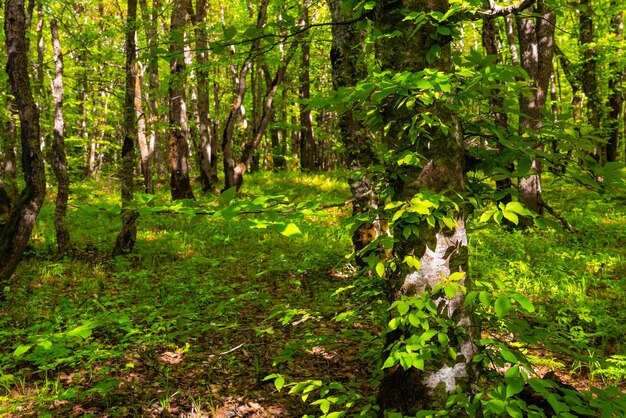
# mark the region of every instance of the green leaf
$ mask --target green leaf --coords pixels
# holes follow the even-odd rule
[[[510,363],[517,363],[517,358],[508,348],[504,347],[499,351],[499,353],[505,361],[509,362]]]
[[[383,263],[379,262],[376,266],[376,273],[377,273],[379,277],[383,277],[385,272],[385,267]]]
[[[234,186],[222,192],[219,197],[219,201],[220,205],[226,205],[230,203],[235,197],[237,193],[236,187]]]
[[[515,395],[519,393],[524,389],[525,383],[523,379],[519,377],[515,378],[514,378],[507,380],[506,395],[507,399],[508,398]]]
[[[18,345],[13,354],[13,356],[18,357],[22,356],[25,353],[32,347],[32,344],[27,344],[29,345]]]
[[[403,235],[405,239],[408,239],[410,237],[411,233],[411,227],[412,226],[408,225],[403,228]]]
[[[534,312],[535,310],[533,303],[525,296],[521,294],[517,293],[514,293],[510,295],[512,299],[513,299],[518,303],[519,303],[522,308],[529,312]]]
[[[280,233],[285,236],[289,237],[299,235],[301,234],[301,232],[297,225],[294,224],[294,223],[290,223],[286,225],[285,224],[284,228],[280,229]]]
[[[519,223],[519,219],[518,216],[514,213],[513,212],[503,211],[502,213],[504,217],[505,218],[511,222],[516,225]]]
[[[494,307],[496,313],[499,319],[500,319],[504,318],[511,309],[512,307],[509,297],[506,295],[501,295],[496,301]]]
[[[320,404],[320,410],[325,414],[327,414],[329,412],[331,404],[329,403],[331,402],[326,399],[324,399]]]
[[[280,391],[284,386],[285,382],[285,380],[283,376],[280,376],[275,379],[274,384],[276,388],[276,389]]]

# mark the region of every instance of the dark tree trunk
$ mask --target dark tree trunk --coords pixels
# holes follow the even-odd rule
[[[552,71],[554,48],[554,34],[556,19],[556,15],[547,9],[547,5],[540,1],[534,8],[535,16],[517,16],[518,33],[521,53],[521,64],[531,78],[532,95],[520,95],[520,110],[522,114],[520,118],[520,126],[523,131],[527,131],[532,137],[544,125],[542,112],[545,107],[548,93],[550,77]],[[541,178],[542,164],[538,161],[533,161],[531,167],[531,175],[519,179],[519,192],[520,198],[526,207],[538,213],[543,213],[543,208],[541,202]],[[530,144],[531,147],[541,150],[540,146],[536,144]],[[527,224],[531,221],[524,218],[523,223]]]
[[[378,208],[377,198],[373,189],[372,180],[366,171],[367,167],[376,162],[376,157],[371,145],[372,141],[361,121],[356,118],[351,110],[347,110],[338,116],[338,124],[345,153],[346,163],[351,172],[351,177],[349,181],[353,199],[353,216],[357,216]],[[365,78],[367,71],[365,67],[359,63],[359,52],[362,52],[365,34],[353,24],[349,25],[339,23],[348,20],[349,16],[342,14],[341,0],[328,0],[329,8],[331,12],[332,19],[336,24],[332,26],[332,42],[330,54],[332,69],[333,84],[335,89],[355,86],[357,82]],[[370,242],[381,233],[380,222],[370,214],[356,229],[352,237],[353,246],[357,255],[356,260],[358,264],[365,264],[359,252]]]
[[[36,219],[44,200],[46,189],[45,167],[40,145],[39,113],[31,93],[28,69],[26,34],[27,27],[23,0],[7,0],[4,7],[5,13],[4,25],[7,60],[7,71],[11,88],[19,114],[23,172],[25,185],[0,235],[0,290],[5,287],[16,268],[27,245]]]
[[[301,101],[300,106],[300,160],[301,169],[305,171],[310,171],[319,168],[316,162],[316,145],[313,133],[312,117],[311,112],[306,103],[310,98],[310,41],[302,36],[301,41],[301,67],[299,77],[299,97]],[[304,28],[309,25],[309,16],[308,9],[310,6],[310,0],[305,0],[300,26]]]
[[[55,106],[54,111],[53,138],[50,153],[50,162],[57,181],[57,194],[55,202],[55,211],[54,220],[55,224],[58,250],[61,254],[68,254],[71,248],[70,235],[67,226],[66,216],[69,193],[69,179],[64,140],[65,136],[63,110],[63,57],[56,20],[52,19],[50,24],[55,65],[55,76],[52,82],[52,92]]]
[[[580,0],[580,6],[578,11],[579,17],[579,43],[581,51],[582,68],[581,75],[582,89],[585,96],[584,102],[587,110],[587,120],[597,133],[600,128],[601,112],[602,104],[597,75],[597,65],[598,55],[594,45],[594,38],[593,9],[590,0]],[[605,144],[601,143],[596,143],[596,148],[594,154],[594,158],[601,163],[605,162],[606,158],[606,153]]]
[[[170,52],[171,56],[170,67],[169,97],[170,99],[169,116],[170,132],[168,149],[169,153],[170,183],[172,201],[186,198],[193,199],[194,195],[191,188],[188,163],[189,149],[188,140],[189,130],[187,122],[187,108],[185,94],[185,75],[186,67],[184,53],[184,32],[188,17],[188,5],[187,0],[175,0],[172,10],[170,32]]]
[[[410,166],[398,173],[398,166],[393,163],[391,169],[398,179],[393,182],[396,193],[395,200],[407,202],[420,192],[447,193],[451,196],[465,189],[465,178],[463,136],[459,117],[441,103],[412,109],[405,106],[397,106],[394,100],[381,103],[386,129],[384,140],[390,150],[420,153],[425,159],[422,167]],[[457,355],[451,357],[448,353],[432,354],[421,367],[402,368],[399,364],[386,369],[381,385],[378,400],[383,408],[411,415],[422,409],[444,410],[447,399],[459,386],[461,390],[469,392],[476,379],[472,362],[476,348],[471,341],[478,335],[469,313],[463,305],[464,294],[459,291],[452,298],[442,297],[434,301],[442,319],[454,321],[455,327],[448,329],[450,345]],[[456,225],[452,227],[431,227],[423,217],[416,225],[420,233],[404,236],[400,222],[393,231],[395,243],[393,251],[399,261],[410,255],[420,260],[421,268],[417,269],[400,262],[395,271],[388,271],[390,301],[394,302],[405,296],[417,296],[431,290],[446,277],[454,273],[462,274],[460,285],[472,288],[467,271],[468,256],[464,209],[455,210],[451,208],[448,215],[455,219]],[[404,21],[404,14],[412,11],[428,13],[435,11],[445,14],[448,8],[447,0],[405,0],[386,4],[376,10],[374,23],[383,33],[402,32],[402,36],[382,38],[377,46],[377,54],[383,70],[420,72],[429,66],[448,73],[452,70],[449,37],[433,36],[437,28],[427,24],[416,29],[413,23]],[[429,127],[416,139],[409,127],[417,112],[429,112],[437,116],[445,130],[437,126]],[[397,341],[408,331],[399,329],[387,335],[388,346]],[[429,62],[427,52],[436,44],[442,52]]]
[[[17,184],[17,137],[15,119],[15,103],[11,98],[7,98],[7,120],[1,134],[3,141],[2,165],[0,167],[1,172],[0,177],[3,182],[3,187],[8,198],[8,208],[13,207],[18,197],[19,192]],[[7,218],[11,211],[6,211]]]
[[[122,227],[117,236],[115,245],[112,255],[115,256],[132,251],[136,238],[136,222],[138,215],[137,211],[127,208],[133,199],[134,184],[133,177],[135,163],[135,145],[137,137],[135,99],[137,78],[135,73],[136,67],[134,63],[136,53],[135,32],[137,5],[137,0],[128,0],[128,11],[125,38],[125,49],[126,53],[125,68],[126,77],[125,86],[124,113],[124,137],[122,151],[121,193],[122,201]]]
[[[483,45],[487,54],[498,57],[496,62],[500,62],[499,51],[497,44],[497,38],[494,18],[487,17],[483,19],[482,36]],[[493,117],[495,126],[504,130],[508,128],[508,119],[507,115],[504,111],[504,98],[499,95],[498,89],[491,90],[490,105],[490,115]],[[509,192],[512,187],[512,182],[510,178],[496,181],[496,187],[500,190],[505,192],[505,197],[501,200],[506,203],[511,200],[511,196]],[[509,171],[513,171],[513,165],[507,162],[506,167]],[[498,148],[501,153],[504,148],[502,144],[498,142]]]
[[[609,138],[606,147],[606,162],[613,162],[617,160],[618,148],[622,135],[620,128],[620,121],[622,116],[624,99],[624,94],[622,89],[624,73],[621,69],[614,72],[609,81],[609,113],[608,122]],[[624,37],[623,28],[623,12],[617,10],[615,15],[612,20],[612,27],[614,27],[617,40],[623,41]],[[621,48],[616,56],[621,57]],[[615,0],[611,3],[616,6]]]

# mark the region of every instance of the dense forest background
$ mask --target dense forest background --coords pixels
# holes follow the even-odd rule
[[[517,2],[423,0],[321,1],[96,0],[90,1],[6,0],[3,5],[2,108],[0,119],[0,413],[9,416],[582,416],[624,416],[626,371],[624,261],[625,66],[623,16],[626,5],[617,0],[521,0]]]

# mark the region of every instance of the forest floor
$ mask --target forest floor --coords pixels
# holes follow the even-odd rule
[[[328,406],[320,399],[320,390],[338,394],[335,402],[352,402],[356,411],[374,402],[387,306],[353,287],[356,272],[346,256],[352,251],[348,229],[349,191],[339,175],[249,175],[240,198],[231,202],[209,197],[178,205],[168,204],[165,192],[154,198],[143,195],[135,253],[111,260],[110,253],[120,225],[118,191],[103,180],[78,183],[72,186],[69,219],[75,253],[62,259],[55,254],[52,195],[40,215],[30,246],[0,309],[0,415],[10,417],[34,416],[161,417],[282,417],[319,416]],[[540,376],[552,370],[561,380],[581,390],[612,385],[624,390],[626,379],[626,253],[626,199],[572,188],[556,190],[547,184],[546,200],[573,224],[577,232],[562,232],[555,230],[505,231],[495,225],[470,224],[471,275],[478,281],[500,283],[529,297],[537,308],[532,320],[571,343],[566,355],[545,349],[525,352]],[[357,312],[351,321],[337,321],[337,314]],[[288,394],[296,382],[302,382],[297,396]]]

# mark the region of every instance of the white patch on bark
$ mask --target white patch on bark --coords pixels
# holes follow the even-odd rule
[[[444,383],[446,393],[450,394],[454,392],[456,388],[456,378],[463,378],[467,377],[466,365],[463,363],[458,363],[452,368],[446,365],[444,365],[441,369],[428,375],[424,381],[425,385],[430,389],[430,394],[442,383]]]
[[[420,294],[427,290],[434,288],[436,284],[442,280],[441,274],[447,277],[451,275],[450,266],[450,258],[462,247],[467,247],[467,236],[465,230],[463,218],[458,218],[457,222],[459,226],[455,229],[453,234],[448,236],[440,231],[436,235],[436,246],[434,250],[426,246],[425,252],[420,259],[421,269],[406,275],[404,283],[399,293],[402,294]],[[447,303],[448,317],[452,317],[455,311],[461,302],[461,295],[459,295]],[[451,247],[455,250],[450,251]],[[465,283],[462,279],[461,284]]]

